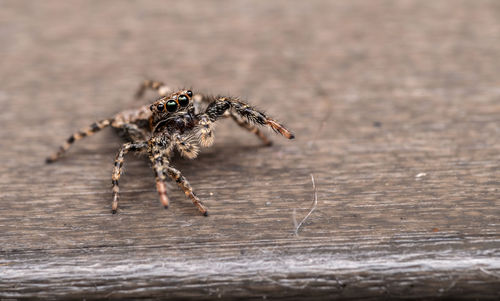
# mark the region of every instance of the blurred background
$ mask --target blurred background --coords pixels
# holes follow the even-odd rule
[[[486,90],[498,91],[497,67],[499,44],[498,5],[495,1],[422,3],[418,1],[378,1],[367,3],[363,1],[281,1],[263,2],[241,1],[185,1],[181,2],[133,1],[57,1],[53,2],[1,1],[1,67],[3,104],[9,107],[3,121],[22,116],[30,120],[42,118],[56,122],[49,127],[59,135],[68,130],[53,126],[67,114],[71,114],[71,120],[102,118],[127,106],[138,83],[145,78],[162,80],[175,87],[190,87],[211,93],[227,93],[240,96],[274,113],[286,112],[287,121],[303,134],[317,133],[317,125],[311,120],[325,114],[342,124],[368,118],[367,123],[390,116],[398,105],[406,105],[414,114],[425,115],[434,111],[423,98],[437,93],[452,111],[454,98],[442,94],[447,87],[451,93],[473,93]],[[362,116],[357,107],[352,109],[349,104],[355,102],[372,107],[370,116]],[[402,117],[392,115],[388,122],[399,122]],[[76,124],[64,123],[64,127],[73,128]],[[332,127],[320,134],[334,133]],[[82,111],[81,104],[88,108]]]

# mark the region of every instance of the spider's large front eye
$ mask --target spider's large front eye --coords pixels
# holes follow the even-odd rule
[[[185,107],[189,104],[189,100],[187,96],[185,95],[180,95],[178,98],[178,100],[179,104],[183,107]]]
[[[167,111],[171,112],[175,112],[177,110],[177,106],[178,106],[175,100],[169,100],[166,104]]]
[[[190,90],[189,89],[186,93],[189,97],[193,97],[193,92]]]
[[[161,103],[157,105],[157,110],[161,112],[164,110],[164,106],[163,103]]]

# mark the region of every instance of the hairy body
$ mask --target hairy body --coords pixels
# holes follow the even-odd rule
[[[215,97],[199,94],[195,94],[190,90],[173,91],[161,82],[146,80],[139,89],[135,97],[140,98],[147,88],[155,90],[160,94],[160,98],[153,103],[135,110],[124,111],[110,118],[99,121],[71,135],[58,151],[48,158],[47,163],[56,162],[71,146],[76,141],[93,134],[108,126],[115,128],[120,136],[127,141],[120,149],[115,160],[112,176],[113,193],[112,212],[116,213],[118,208],[119,194],[119,180],[121,175],[125,155],[129,152],[140,152],[148,155],[152,165],[156,180],[156,186],[160,200],[164,207],[168,209],[169,203],[165,183],[168,177],[175,181],[202,214],[206,216],[208,212],[206,207],[194,193],[192,187],[180,171],[171,166],[170,161],[175,149],[186,158],[193,159],[197,157],[200,147],[209,147],[214,143],[213,123],[222,118],[231,118],[241,127],[253,133],[266,145],[271,145],[271,141],[263,134],[257,126],[268,126],[278,133],[289,139],[293,139],[294,135],[282,125],[246,103],[231,97]]]

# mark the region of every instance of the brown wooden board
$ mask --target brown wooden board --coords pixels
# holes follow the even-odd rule
[[[339,298],[352,299],[409,298],[500,299],[500,6],[498,1],[354,1],[0,1],[0,299],[47,298],[97,299],[182,297],[225,298]],[[147,159],[130,156],[126,157],[119,214],[110,215],[112,162],[121,142],[110,129],[78,142],[61,161],[47,166],[44,161],[73,131],[125,109],[145,104],[155,98],[153,92],[137,103],[132,96],[141,80],[149,78],[167,81],[171,85],[216,94],[239,96],[265,110],[295,131],[297,139],[289,141],[273,134],[274,147],[262,147],[256,138],[226,120],[217,125],[216,144],[193,161],[178,158],[174,164],[187,176],[199,197],[209,206],[210,217],[203,217],[177,187],[170,188],[171,207],[162,210]],[[296,226],[310,211],[314,197],[311,173],[315,178],[317,206],[296,232]]]

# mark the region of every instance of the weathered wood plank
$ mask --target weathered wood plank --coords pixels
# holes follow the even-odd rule
[[[131,298],[190,297],[224,298],[245,297],[252,299],[292,297],[314,299],[339,297],[348,299],[419,298],[500,299],[500,81],[499,66],[500,7],[496,1],[440,1],[435,3],[415,1],[336,1],[210,2],[53,2],[3,1],[0,13],[0,107],[0,234],[0,298]],[[169,189],[172,203],[168,211],[162,209],[157,198],[152,173],[145,159],[128,156],[121,183],[122,195],[119,215],[110,215],[112,162],[121,141],[109,129],[78,143],[61,162],[46,166],[43,161],[72,131],[124,109],[140,105],[131,98],[138,82],[146,77],[169,81],[174,86],[184,85],[210,92],[242,96],[295,129],[297,139],[289,142],[274,136],[275,146],[262,148],[256,138],[225,121],[217,128],[215,145],[193,161],[179,159],[175,162],[210,209],[210,216],[204,219],[176,187]],[[313,195],[310,174],[315,174],[318,204],[295,236],[294,219],[299,221],[309,212]]]

